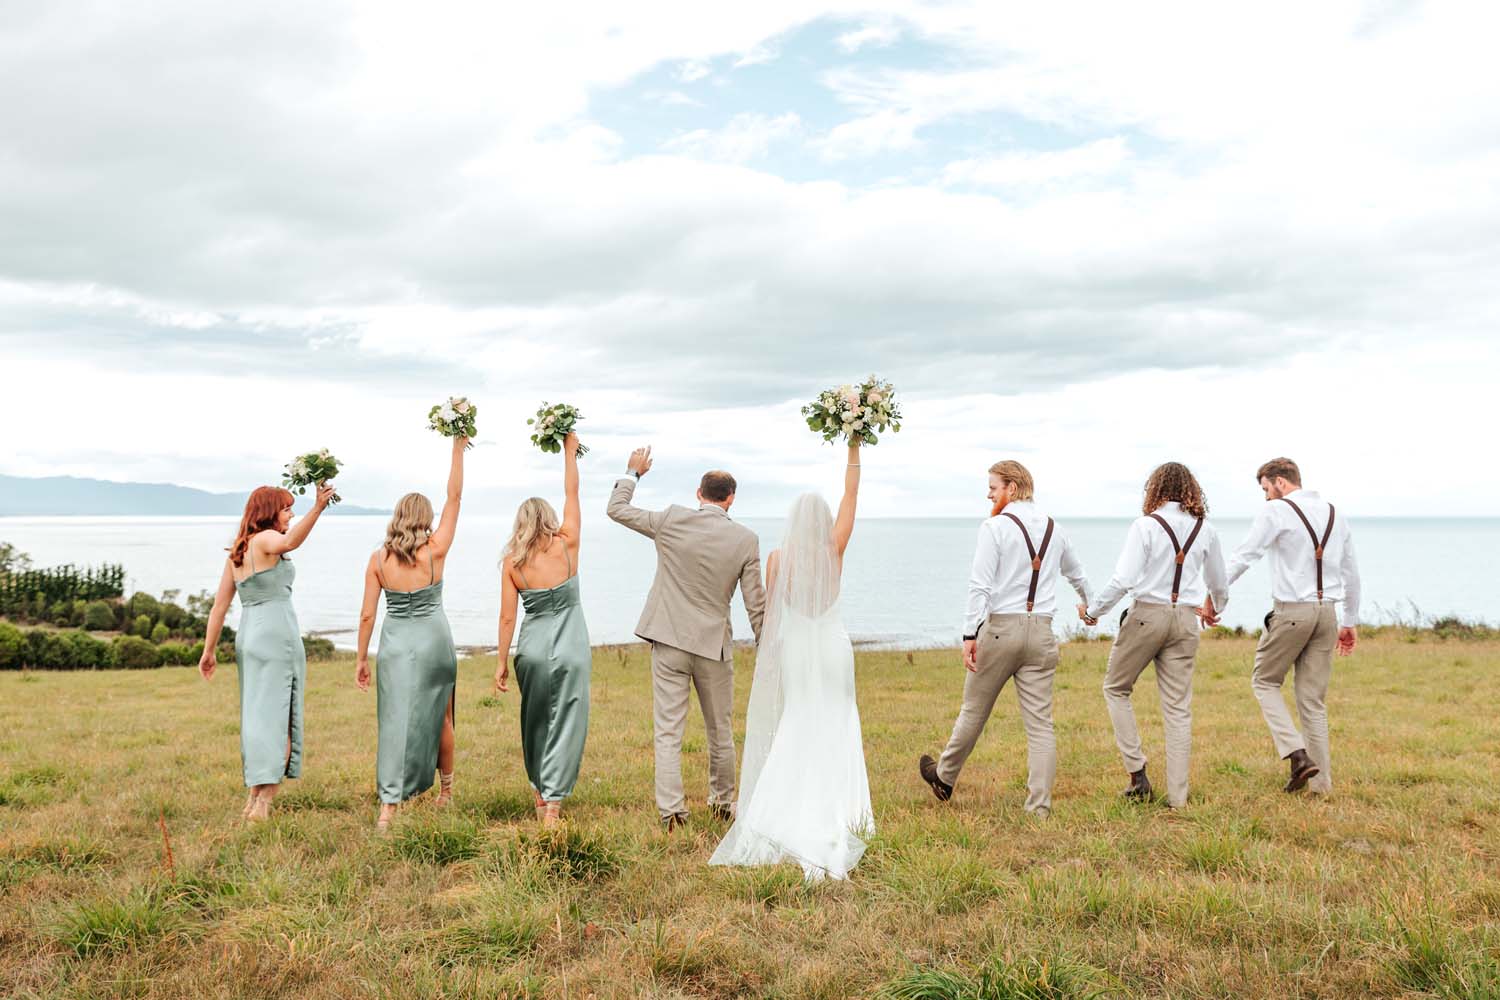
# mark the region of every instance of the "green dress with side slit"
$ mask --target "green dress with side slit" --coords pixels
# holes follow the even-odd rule
[[[382,803],[401,803],[433,786],[444,719],[455,701],[457,661],[452,635],[442,602],[443,583],[437,580],[415,591],[397,591],[383,587],[386,609],[376,656],[376,680],[378,725],[377,778],[378,794]],[[429,580],[433,577],[432,556],[429,548]]]
[[[521,695],[520,719],[523,757],[530,782],[546,801],[559,801],[571,793],[579,773],[587,732],[590,702],[591,651],[578,582],[568,553],[569,578],[553,588],[520,590],[525,613],[515,652],[515,672]],[[517,566],[524,587],[526,578]]]
[[[300,778],[303,743],[303,718],[306,659],[299,626],[290,598],[296,569],[285,555],[274,566],[256,573],[253,553],[247,548],[252,574],[235,584],[242,608],[235,644],[241,710],[240,731],[244,782],[247,787],[280,783],[284,778]]]

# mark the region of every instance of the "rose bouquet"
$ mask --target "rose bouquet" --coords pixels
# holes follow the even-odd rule
[[[285,466],[285,472],[283,478],[283,487],[304,496],[309,486],[319,486],[335,478],[342,463],[338,460],[325,448],[319,451],[307,453],[296,458]],[[330,503],[337,503],[341,499],[336,492],[332,497]]]
[[[564,441],[568,434],[575,431],[577,421],[583,417],[576,407],[565,404],[548,404],[544,402],[534,418],[528,418],[527,424],[535,427],[535,431],[531,436],[532,443],[545,452],[556,454],[562,451]],[[577,453],[581,458],[589,450],[580,441]]]
[[[462,437],[472,439],[477,435],[476,419],[477,415],[477,406],[469,402],[466,397],[449,397],[446,403],[432,406],[429,412],[429,427],[444,436],[451,438]]]
[[[884,433],[888,428],[898,433],[901,427],[901,414],[895,399],[895,391],[892,385],[872,375],[861,383],[824,390],[816,400],[801,409],[810,430],[822,435],[826,441],[832,442],[842,435],[851,443],[874,445],[878,443],[877,431]]]

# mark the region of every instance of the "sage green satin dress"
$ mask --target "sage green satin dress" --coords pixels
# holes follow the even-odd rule
[[[306,659],[300,631],[290,597],[296,569],[285,555],[273,567],[254,572],[254,555],[246,549],[253,573],[235,584],[242,608],[235,644],[241,711],[240,729],[244,782],[247,787],[279,783],[285,778],[301,777]],[[288,759],[287,746],[289,736],[291,747]]]
[[[560,801],[572,792],[579,773],[588,726],[591,667],[591,649],[580,597],[579,580],[573,572],[569,553],[569,578],[554,588],[520,590],[524,613],[515,655],[515,672],[521,695],[520,718],[523,756],[529,780],[545,801]],[[524,586],[526,577],[517,569]]]
[[[452,635],[442,602],[443,582],[437,581],[415,591],[396,591],[383,587],[386,606],[376,657],[377,715],[378,719],[377,784],[381,803],[399,803],[424,792],[433,785],[445,715],[455,701],[457,661]],[[432,578],[432,562],[429,550],[429,574]]]

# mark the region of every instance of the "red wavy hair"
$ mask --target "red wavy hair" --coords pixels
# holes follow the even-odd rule
[[[242,566],[250,539],[260,531],[275,527],[278,516],[284,510],[292,506],[294,498],[290,491],[279,487],[263,486],[255,489],[248,498],[239,528],[230,551],[230,561],[237,567]]]

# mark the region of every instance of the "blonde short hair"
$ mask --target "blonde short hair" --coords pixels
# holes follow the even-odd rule
[[[1034,496],[1034,482],[1030,473],[1021,463],[1011,460],[1005,460],[996,463],[990,467],[989,473],[1000,477],[1003,482],[1014,485],[1016,490],[1015,501],[1031,501]]]

